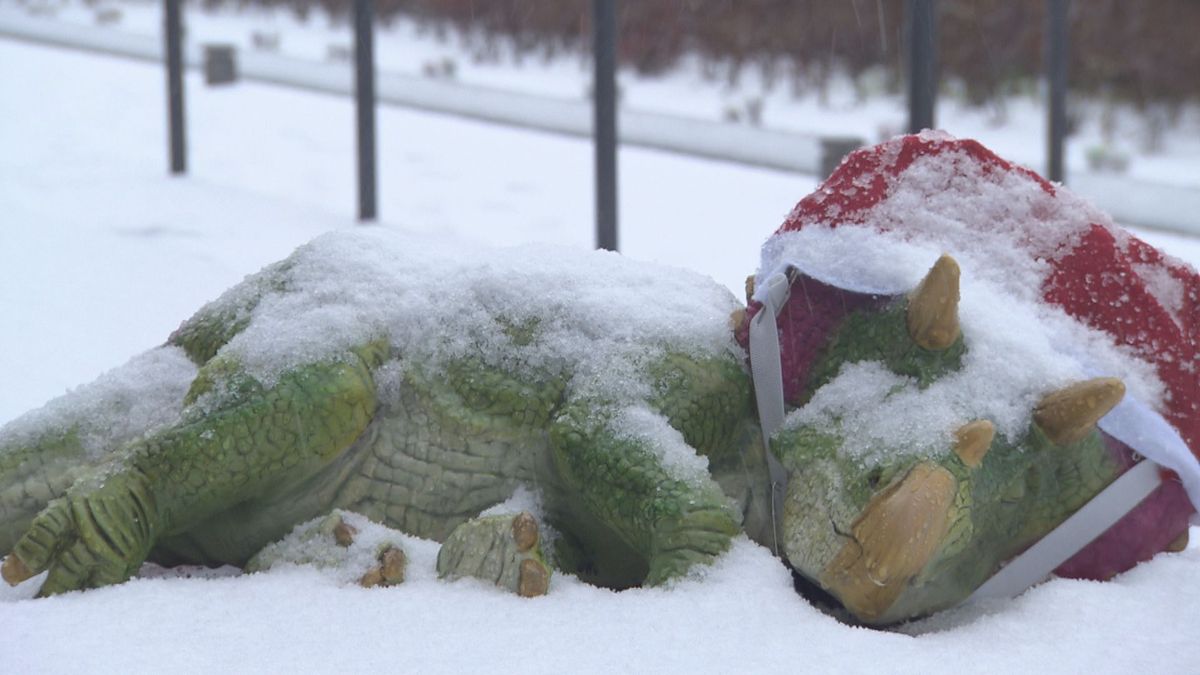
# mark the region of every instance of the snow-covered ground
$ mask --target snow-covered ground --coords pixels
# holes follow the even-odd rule
[[[850,628],[818,612],[794,593],[785,569],[760,548],[742,541],[702,578],[665,590],[604,591],[558,575],[548,596],[527,602],[472,583],[443,584],[432,578],[432,546],[412,545],[413,579],[398,589],[343,588],[310,570],[280,571],[245,577],[206,573],[192,579],[163,573],[111,588],[33,602],[36,582],[0,591],[0,659],[4,672],[361,672],[378,667],[401,671],[646,672],[1014,672],[1195,672],[1200,653],[1192,628],[1200,617],[1200,548],[1161,556],[1109,583],[1054,580],[1015,599],[943,614],[896,633]],[[354,227],[353,114],[349,101],[256,85],[206,90],[193,75],[188,81],[192,171],[186,179],[167,178],[161,68],[0,41],[0,294],[1,423],[159,342],[198,306],[247,274],[327,229]],[[390,109],[380,110],[383,226],[487,243],[541,241],[586,248],[592,241],[591,147],[582,142]],[[758,246],[813,183],[794,176],[639,151],[621,152],[622,249],[630,256],[700,270],[736,290],[758,262]],[[1200,263],[1200,241],[1149,234],[1148,239],[1194,264]]]

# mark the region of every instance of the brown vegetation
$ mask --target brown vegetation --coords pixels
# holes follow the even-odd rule
[[[834,71],[857,77],[869,71],[882,74],[886,86],[899,86],[903,58],[903,0],[626,0],[619,4],[620,56],[624,65],[645,73],[663,72],[687,52],[698,54],[710,75],[735,79],[747,68],[757,68],[769,82],[790,82],[799,89],[824,83]],[[1153,102],[1175,104],[1197,97],[1200,87],[1200,41],[1194,36],[1200,27],[1200,3],[1195,0],[1077,0],[1070,5],[1071,56],[1070,77],[1073,90],[1128,101],[1140,106]],[[970,102],[981,103],[1034,81],[1042,69],[1045,0],[940,0],[939,53],[942,76],[960,81]],[[403,14],[436,32],[463,35],[478,58],[551,56],[588,49],[590,6],[589,0],[376,0],[377,12],[384,22]],[[338,16],[347,13],[351,0],[236,0],[242,4],[291,6],[302,16],[317,8]],[[209,4],[223,4],[223,0],[203,0]]]

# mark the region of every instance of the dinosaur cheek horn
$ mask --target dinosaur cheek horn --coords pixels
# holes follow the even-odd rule
[[[852,536],[821,573],[821,581],[851,612],[868,622],[879,619],[902,593],[911,579],[921,572],[933,557],[945,536],[951,521],[950,515],[957,487],[957,480],[948,470],[931,462],[921,462],[913,467],[905,476],[874,496],[852,526]]]
[[[990,448],[996,433],[995,425],[987,420],[977,420],[961,426],[954,434],[955,442],[952,450],[968,468],[974,469],[979,467]]]
[[[1084,439],[1102,417],[1115,407],[1124,397],[1125,387],[1121,379],[1106,377],[1080,382],[1046,395],[1034,408],[1033,420],[1055,445],[1069,445]]]
[[[911,292],[908,299],[907,326],[911,337],[920,347],[930,350],[945,350],[955,343],[960,333],[958,315],[960,269],[956,261],[944,253],[935,263],[921,283]]]

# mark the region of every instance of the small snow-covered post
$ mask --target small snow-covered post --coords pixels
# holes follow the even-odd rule
[[[617,146],[616,91],[615,79],[617,30],[616,25],[616,0],[593,0],[593,34],[594,80],[593,94],[594,106],[594,133],[596,176],[596,248],[617,251],[617,176],[616,153]]]
[[[933,128],[937,88],[936,65],[937,15],[936,0],[908,0],[906,6],[909,100],[909,133],[915,133],[927,128]]]
[[[211,86],[235,83],[238,77],[237,68],[237,53],[234,45],[225,43],[212,43],[204,45],[204,71],[206,84]]]
[[[1047,177],[1051,180],[1060,182],[1065,181],[1064,151],[1067,128],[1066,103],[1068,49],[1068,23],[1067,18],[1068,0],[1049,0],[1047,9],[1046,36],[1046,64],[1049,93],[1048,146]]]
[[[375,84],[373,46],[373,0],[354,0],[355,77],[355,88],[357,119],[357,151],[359,210],[359,219],[363,221],[375,220],[377,216],[376,183]]]
[[[186,150],[184,110],[182,23],[180,0],[164,0],[164,48],[167,82],[169,147],[169,157],[170,171],[173,175],[186,173]]]

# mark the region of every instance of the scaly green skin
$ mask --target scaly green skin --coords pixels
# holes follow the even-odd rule
[[[285,287],[286,264],[274,266],[252,280],[234,309],[203,310],[169,339],[201,366],[186,399],[182,423],[112,450],[82,480],[26,485],[30,458],[44,462],[70,441],[49,435],[17,448],[0,448],[7,471],[0,473],[0,553],[12,552],[28,571],[50,570],[42,595],[114,583],[128,578],[146,558],[169,563],[240,564],[295,525],[336,508],[352,509],[403,531],[440,540],[487,507],[505,500],[520,483],[536,484],[543,493],[550,522],[564,532],[559,555],[585,577],[617,587],[670,580],[722,552],[740,529],[743,505],[730,501],[713,479],[682,480],[662,465],[648,438],[615,433],[609,422],[634,401],[596,400],[566,393],[567,373],[552,375],[529,369],[504,370],[467,357],[434,371],[405,367],[398,395],[382,396],[376,378],[384,361],[404,360],[404,345],[368,344],[338,358],[285,371],[269,388],[245,373],[237,362],[216,352],[242,329],[259,296]],[[717,467],[744,474],[743,444],[755,445],[748,376],[733,355],[705,360],[670,352],[646,369],[653,399],[642,403],[661,415]],[[537,325],[507,328],[517,342],[536,339]],[[746,499],[755,478],[726,478]],[[23,511],[6,509],[19,501]]]

